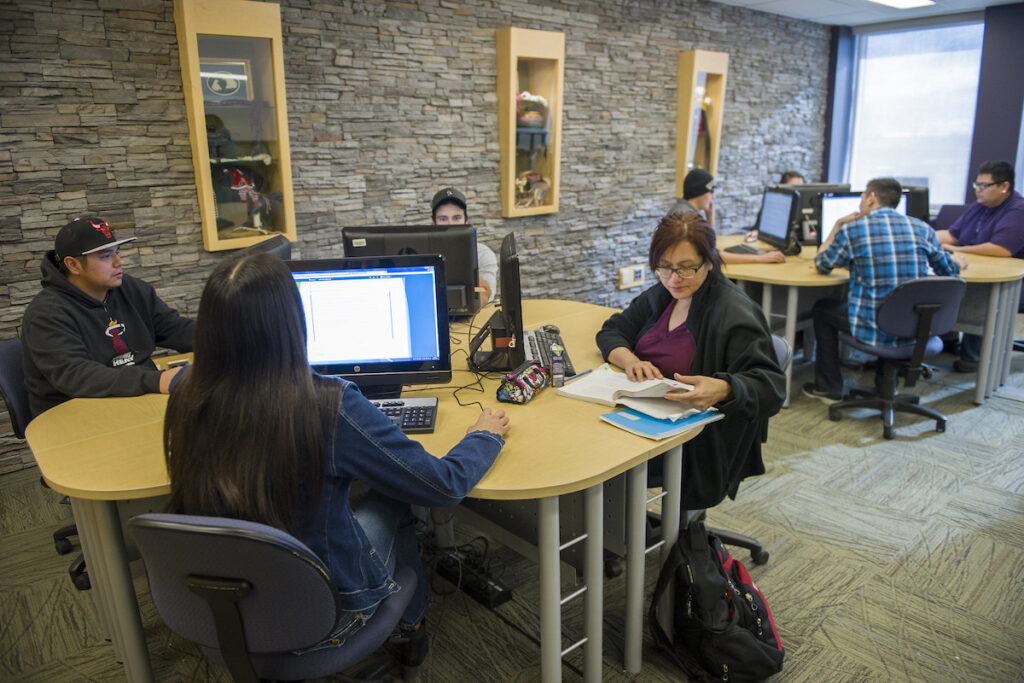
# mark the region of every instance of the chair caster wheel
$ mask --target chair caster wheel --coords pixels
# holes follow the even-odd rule
[[[768,551],[762,550],[756,552],[752,551],[751,556],[752,560],[755,565],[761,565],[765,564],[768,560],[770,555]]]
[[[936,432],[942,433],[946,431],[946,422],[944,421],[937,421],[936,426]]]
[[[66,537],[61,539],[56,539],[54,543],[56,551],[58,555],[65,555],[71,552],[73,548],[73,544]]]
[[[72,577],[73,584],[77,590],[82,591],[91,590],[91,583],[87,573],[83,573]]]
[[[887,426],[883,428],[883,437],[886,439],[893,439],[893,428]]]
[[[828,412],[828,417],[830,421],[836,422],[840,421],[841,417],[840,413],[837,411],[835,411],[830,408]]]

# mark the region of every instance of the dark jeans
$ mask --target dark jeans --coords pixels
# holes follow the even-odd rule
[[[816,342],[815,375],[814,383],[819,389],[832,394],[843,394],[843,383],[840,360],[839,337],[840,332],[850,333],[848,302],[843,300],[821,299],[816,302],[812,309],[813,326]]]
[[[813,324],[816,342],[815,373],[815,385],[826,393],[843,395],[843,380],[841,370],[839,332],[850,334],[848,303],[844,300],[822,299],[815,303],[812,309]],[[876,392],[881,392],[884,364],[879,359],[875,366],[874,388]]]

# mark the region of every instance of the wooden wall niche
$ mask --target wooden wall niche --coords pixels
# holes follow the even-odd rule
[[[498,100],[499,136],[501,155],[501,193],[503,217],[516,217],[557,212],[560,183],[560,160],[562,103],[564,72],[565,38],[563,33],[509,27],[496,31],[496,48],[498,64]]]
[[[280,8],[277,3],[240,0],[175,0],[174,7],[180,59],[205,249],[213,251],[246,247],[282,233],[293,242],[296,238],[287,120]]]
[[[725,53],[700,50],[680,51],[678,66],[677,126],[676,149],[676,197],[683,197],[683,181],[688,172],[695,168],[702,168],[715,175],[717,171],[729,55]]]

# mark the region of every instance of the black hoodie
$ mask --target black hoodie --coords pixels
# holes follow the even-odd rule
[[[683,444],[683,509],[692,510],[713,507],[728,495],[733,496],[742,478],[765,473],[760,446],[767,437],[768,418],[780,411],[785,395],[785,376],[779,368],[769,329],[759,306],[717,270],[712,270],[693,297],[686,323],[695,343],[695,353],[689,374],[715,377],[730,382],[733,396],[716,407],[725,415],[723,420],[709,425],[695,438]],[[674,299],[665,287],[658,283],[636,297],[625,311],[612,315],[597,335],[597,343],[605,360],[616,347],[635,348],[636,343],[657,321]],[[652,461],[651,470],[656,471],[661,465]]]
[[[150,358],[157,345],[185,353],[192,350],[194,321],[180,316],[159,299],[151,285],[128,275],[123,276],[121,286],[111,289],[102,303],[77,288],[59,271],[55,254],[51,249],[42,261],[42,289],[27,308],[23,320],[22,340],[25,380],[33,416],[71,398],[84,397],[132,396],[158,392],[160,373]]]

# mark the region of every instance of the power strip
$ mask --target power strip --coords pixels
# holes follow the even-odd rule
[[[508,601],[512,598],[512,591],[498,581],[492,578],[475,563],[471,563],[456,552],[450,552],[439,557],[436,565],[437,573],[459,588],[483,606],[493,609]]]

